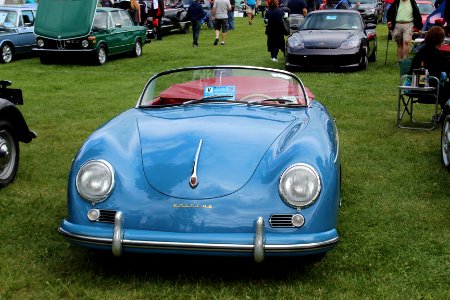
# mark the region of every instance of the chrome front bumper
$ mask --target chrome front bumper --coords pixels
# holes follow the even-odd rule
[[[255,262],[263,262],[267,253],[295,253],[321,250],[323,251],[332,247],[340,241],[337,234],[327,239],[316,242],[303,243],[299,244],[267,244],[264,227],[264,221],[263,217],[259,217],[255,223],[255,232],[253,240],[253,244],[237,244],[215,243],[183,242],[157,241],[130,239],[125,238],[125,231],[123,227],[123,214],[117,211],[114,221],[114,229],[112,238],[97,237],[71,232],[64,228],[65,220],[58,230],[60,234],[72,241],[87,245],[108,246],[112,247],[112,253],[116,256],[121,256],[124,248],[135,249],[164,250],[171,250],[195,252],[213,252],[217,253],[221,252],[232,253],[253,253]]]

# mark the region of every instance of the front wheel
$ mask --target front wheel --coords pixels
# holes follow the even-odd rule
[[[447,115],[444,120],[443,123],[441,133],[441,153],[443,166],[448,170],[446,171],[450,171],[450,115]]]
[[[12,61],[13,59],[13,55],[14,55],[12,46],[9,44],[5,44],[1,47],[0,51],[1,55],[1,62],[4,63],[8,63]]]
[[[106,63],[107,59],[107,51],[105,46],[104,45],[100,45],[97,50],[96,52],[95,59],[95,64],[99,65],[103,65]]]
[[[359,68],[361,70],[366,70],[368,66],[368,58],[365,54],[361,59],[361,62]]]
[[[20,153],[18,140],[12,127],[10,123],[6,121],[0,121],[0,188],[4,187],[12,182],[14,179],[18,169],[19,159]]]

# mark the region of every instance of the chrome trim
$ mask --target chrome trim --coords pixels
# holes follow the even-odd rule
[[[115,217],[114,228],[114,232],[112,242],[112,252],[116,257],[121,256],[122,252],[122,243],[124,235],[123,224],[123,215],[120,211],[116,213]]]
[[[76,189],[79,195],[84,199],[89,202],[93,205],[104,201],[108,198],[112,191],[115,186],[115,173],[114,169],[111,164],[107,161],[102,159],[95,159],[84,162],[79,169],[75,178],[75,183]],[[80,192],[80,188],[79,177],[82,170],[88,165],[92,163],[96,163],[97,162],[102,163],[108,169],[111,174],[111,184],[107,192],[102,197],[93,199],[88,199]]]
[[[197,187],[199,182],[198,180],[197,173],[197,167],[200,151],[202,147],[203,140],[201,138],[199,142],[199,143],[195,157],[192,169],[192,174],[190,178],[189,183],[191,187],[193,189]]]
[[[320,176],[317,170],[312,166],[308,164],[304,163],[297,163],[290,166],[284,170],[280,176],[278,186],[279,195],[284,203],[289,206],[297,209],[304,208],[308,207],[314,204],[318,198],[322,190],[322,181]],[[318,181],[318,189],[317,194],[313,196],[311,201],[309,203],[302,205],[298,205],[298,206],[290,203],[288,199],[285,199],[284,195],[281,192],[281,183],[283,179],[283,177],[288,171],[297,167],[301,167],[306,168],[312,171],[313,174],[317,177]]]
[[[259,216],[256,222],[256,228],[254,240],[254,258],[255,262],[259,263],[263,261],[265,256],[264,249],[265,244],[264,227],[264,221],[263,217]]]
[[[178,72],[187,71],[207,69],[238,69],[264,71],[288,75],[298,82],[305,97],[306,103],[304,107],[312,107],[312,99],[310,99],[303,83],[297,75],[288,71],[279,69],[271,68],[250,66],[236,65],[216,65],[212,66],[198,66],[184,67],[167,70],[156,74],[151,77],[147,82],[136,104],[135,108],[139,108],[140,104],[143,100],[143,96],[151,82],[157,78],[164,75]]]
[[[339,133],[336,124],[336,119],[333,119],[335,130],[336,135],[335,140],[336,146],[337,144],[335,157],[334,159],[334,163],[336,163],[338,159],[340,151],[340,144]]]
[[[152,249],[175,250],[203,251],[226,252],[254,252],[254,245],[250,244],[220,244],[198,243],[167,242],[155,241],[129,240],[123,239],[121,244],[123,248],[141,248]],[[303,244],[275,245],[264,245],[265,253],[294,252],[300,252],[316,250],[332,247],[339,242],[339,236],[325,241],[313,243]],[[60,227],[58,228],[59,233],[69,239],[74,241],[107,246],[112,246],[112,238],[106,238],[94,237],[71,233]]]

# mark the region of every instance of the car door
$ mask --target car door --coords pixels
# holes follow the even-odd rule
[[[129,17],[129,13],[123,10],[119,12],[123,21],[123,31],[124,35],[125,47],[124,51],[131,51],[133,47],[134,43],[134,36],[135,36],[134,32],[136,28],[133,23],[130,16]]]
[[[24,52],[31,51],[32,47],[36,46],[36,38],[34,32],[35,13],[31,10],[25,10],[20,13],[18,25],[17,29],[19,36],[18,41],[20,42],[16,45],[16,52]]]
[[[124,26],[124,23],[119,10],[115,10],[110,12],[112,23],[111,33],[109,35],[106,39],[107,41],[109,54],[113,54],[118,53],[126,51],[126,36],[127,30]]]

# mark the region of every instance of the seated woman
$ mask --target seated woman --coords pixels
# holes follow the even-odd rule
[[[450,69],[450,63],[439,50],[445,38],[445,33],[443,28],[439,26],[432,26],[427,32],[425,36],[425,44],[417,53],[413,58],[411,68],[409,74],[412,74],[413,69],[418,69],[422,67],[428,69],[430,76],[434,76],[441,80],[441,85],[439,91],[439,104],[443,107],[450,95],[448,82],[445,81],[446,75]],[[444,80],[441,77],[441,73],[445,73]],[[435,82],[430,82],[431,86]]]

